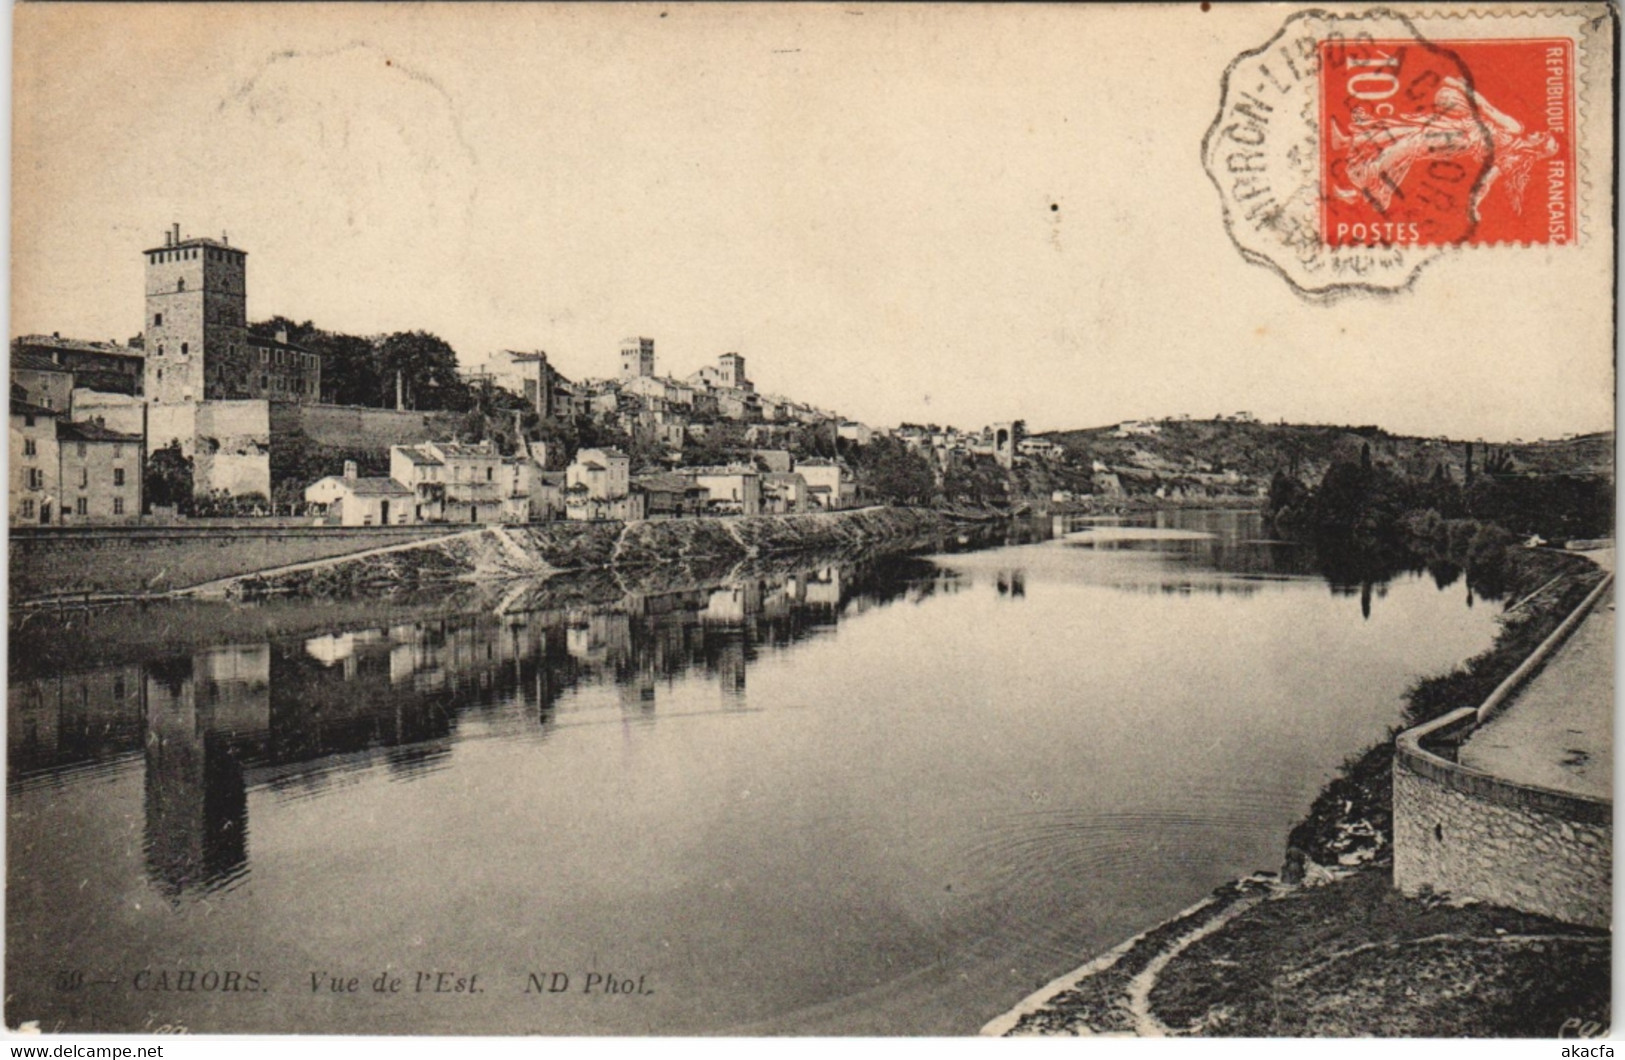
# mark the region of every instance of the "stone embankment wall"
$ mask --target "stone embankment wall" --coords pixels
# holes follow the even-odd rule
[[[1476,899],[1584,925],[1606,928],[1612,924],[1612,803],[1511,782],[1458,764],[1438,752],[1472,728],[1478,711],[1467,706],[1401,735],[1397,742],[1393,775],[1394,884],[1404,893],[1414,895],[1425,890]]]
[[[834,554],[879,549],[898,551],[938,546],[953,524],[938,512],[911,509],[871,508],[859,510],[795,515],[609,522],[561,522],[534,526],[490,527],[458,533],[410,548],[395,548],[287,570],[266,570],[211,589],[233,596],[253,597],[289,594],[333,595],[382,589],[414,589],[435,582],[546,576],[561,572],[612,568],[626,572],[659,567],[714,566],[718,563],[800,553]]]
[[[428,526],[358,528],[288,526],[284,520],[256,525],[246,519],[235,526],[187,526],[14,528],[10,531],[9,588],[11,604],[74,594],[132,594],[162,592],[277,566],[350,554],[393,544],[441,536],[462,527]]]

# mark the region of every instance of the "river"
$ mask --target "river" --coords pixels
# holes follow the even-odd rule
[[[1256,514],[1192,511],[1055,526],[1052,540],[926,557],[873,558],[675,588],[564,600],[547,589],[498,593],[476,604],[335,602],[154,605],[101,615],[12,618],[8,724],[7,1023],[38,1021],[42,1029],[561,1034],[968,1034],[1047,980],[1196,901],[1224,880],[1281,864],[1286,833],[1338,765],[1398,722],[1404,688],[1487,647],[1498,611],[1444,571],[1349,575],[1303,546],[1268,541]]]

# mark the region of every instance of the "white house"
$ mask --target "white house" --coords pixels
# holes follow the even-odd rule
[[[324,477],[305,489],[304,498],[307,504],[324,506],[329,522],[345,526],[409,525],[417,522],[414,491],[391,478],[358,476],[355,461],[346,461],[344,475]]]

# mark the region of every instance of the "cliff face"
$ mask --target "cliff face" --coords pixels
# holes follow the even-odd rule
[[[290,595],[336,596],[350,593],[413,589],[452,582],[547,577],[558,573],[595,570],[638,571],[667,567],[716,569],[763,557],[809,553],[827,555],[879,550],[900,552],[939,546],[954,524],[940,513],[917,509],[871,508],[861,510],[774,516],[590,523],[565,522],[521,527],[493,526],[410,545],[245,576],[224,587],[225,595],[238,598]]]

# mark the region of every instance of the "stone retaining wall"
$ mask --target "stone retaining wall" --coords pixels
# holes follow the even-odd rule
[[[1612,920],[1612,803],[1512,782],[1461,765],[1440,754],[1473,727],[1478,711],[1467,706],[1402,734],[1397,740],[1393,777],[1394,884],[1410,896],[1427,889],[1459,898],[1471,898],[1589,926],[1609,928]]]
[[[254,526],[165,526],[58,528],[12,528],[9,543],[9,595],[11,604],[68,594],[156,592],[180,588],[277,566],[343,555],[468,529],[462,526],[423,525],[403,527],[356,528],[267,525]]]

